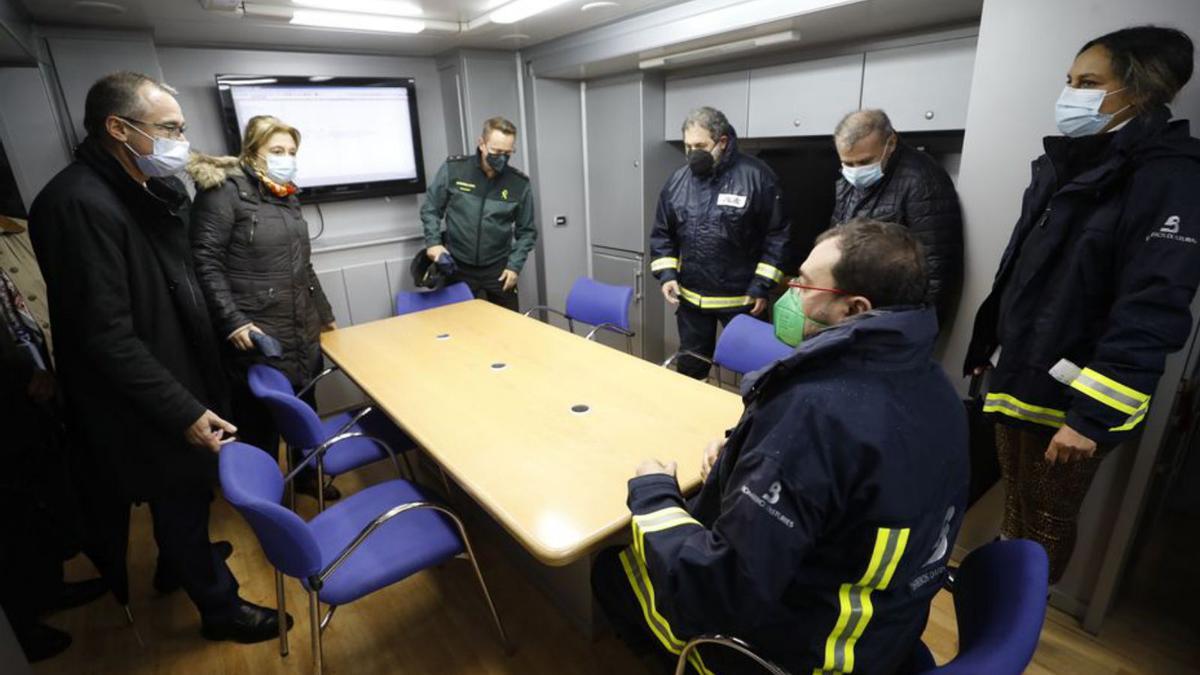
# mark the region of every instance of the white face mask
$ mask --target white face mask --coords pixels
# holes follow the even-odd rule
[[[266,174],[269,179],[280,185],[287,185],[292,182],[297,171],[296,159],[295,156],[287,154],[268,154],[266,164],[267,169]]]
[[[882,163],[877,161],[876,163],[863,166],[851,167],[842,165],[842,174],[846,181],[859,190],[864,190],[879,182],[883,178]]]
[[[153,149],[150,155],[141,155],[126,142],[125,146],[134,156],[135,164],[142,173],[151,177],[164,177],[177,174],[184,170],[189,159],[190,145],[187,140],[177,140],[152,136],[126,121],[126,126],[151,139],[153,143]]]
[[[1097,134],[1109,124],[1114,116],[1126,110],[1128,106],[1114,113],[1103,113],[1099,110],[1107,96],[1123,90],[1124,88],[1109,92],[1099,89],[1080,89],[1067,85],[1061,92],[1055,107],[1056,121],[1059,131],[1069,137],[1079,137]]]

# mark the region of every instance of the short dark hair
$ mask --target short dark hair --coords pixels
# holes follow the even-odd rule
[[[905,226],[863,217],[859,217],[825,231],[816,240],[816,244],[837,238],[841,257],[832,270],[834,282],[839,289],[866,297],[877,308],[895,306],[918,305],[926,303],[927,279],[925,258],[921,245]]]
[[[140,93],[144,86],[149,85],[173,95],[177,93],[173,88],[158,80],[144,74],[126,71],[120,71],[102,77],[90,87],[86,96],[85,106],[84,127],[89,135],[98,138],[104,136],[106,119],[110,116],[136,118],[144,114],[144,100]]]
[[[1113,71],[1132,92],[1131,99],[1139,111],[1170,103],[1178,92],[1190,79],[1193,71],[1194,45],[1188,35],[1178,29],[1148,25],[1122,29],[1090,40],[1080,49],[1081,53],[1097,45],[1105,48],[1111,56]]]
[[[697,126],[708,131],[714,143],[719,141],[722,136],[732,136],[732,126],[723,112],[717,109],[708,106],[704,106],[693,110],[686,117],[681,127],[681,131],[685,133],[690,126]]]
[[[482,133],[484,141],[487,141],[491,131],[497,131],[506,136],[517,136],[517,128],[515,124],[503,117],[496,116],[485,120]]]

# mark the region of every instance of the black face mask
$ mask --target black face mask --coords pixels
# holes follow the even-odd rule
[[[509,156],[506,154],[487,154],[486,159],[489,166],[497,173],[502,173],[505,169],[509,160]]]
[[[711,152],[700,149],[693,149],[687,153],[687,159],[690,170],[696,176],[708,176],[712,171],[715,164],[715,160]]]

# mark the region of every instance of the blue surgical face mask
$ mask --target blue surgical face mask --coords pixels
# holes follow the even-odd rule
[[[1097,134],[1109,125],[1114,116],[1125,110],[1128,106],[1114,113],[1103,113],[1099,110],[1107,96],[1123,90],[1119,89],[1112,92],[1107,92],[1100,89],[1080,89],[1067,85],[1061,92],[1055,107],[1056,123],[1060,132],[1069,137],[1080,137]]]
[[[855,167],[851,167],[843,165],[841,172],[846,181],[859,190],[864,190],[879,182],[883,177],[882,162],[877,162],[869,165]]]
[[[267,154],[266,174],[269,179],[280,185],[287,185],[293,181],[297,170],[296,160],[295,156],[287,154]]]
[[[177,174],[184,170],[189,159],[190,145],[188,141],[151,136],[127,121],[127,127],[152,140],[154,146],[151,154],[141,155],[126,142],[125,146],[134,156],[135,164],[142,173],[150,177],[164,177]]]
[[[846,181],[859,190],[865,190],[879,182],[884,177],[883,163],[888,156],[888,149],[892,139],[885,145],[884,150],[878,161],[868,165],[853,167],[842,165],[841,172]]]

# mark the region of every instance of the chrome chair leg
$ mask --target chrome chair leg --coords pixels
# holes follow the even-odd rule
[[[328,611],[320,623],[320,629],[322,632],[326,629],[332,618],[338,606],[331,604]]]
[[[317,675],[322,675],[323,669],[323,656],[321,632],[321,621],[318,597],[316,591],[309,591],[309,601],[310,627],[313,661],[313,672]]]
[[[318,505],[318,513],[322,513],[325,509],[324,486],[324,477],[323,458],[318,458],[316,465],[316,494]]]
[[[466,553],[471,563],[496,627],[500,638],[501,644],[506,653],[512,653],[513,649],[509,641],[483,576],[464,526],[458,516],[454,514],[452,518],[460,533]]]
[[[627,352],[631,356],[633,353],[633,347],[632,336],[626,334]]]
[[[277,597],[277,606],[279,629],[280,654],[283,658],[289,655],[289,651],[286,604],[284,588],[284,579],[283,575],[279,570],[275,570],[275,577]]]
[[[294,481],[286,481],[285,486],[290,509],[294,512],[296,511],[296,494]],[[284,443],[285,464],[287,468],[286,476],[290,476],[294,468],[293,466],[291,450],[289,445]]]

